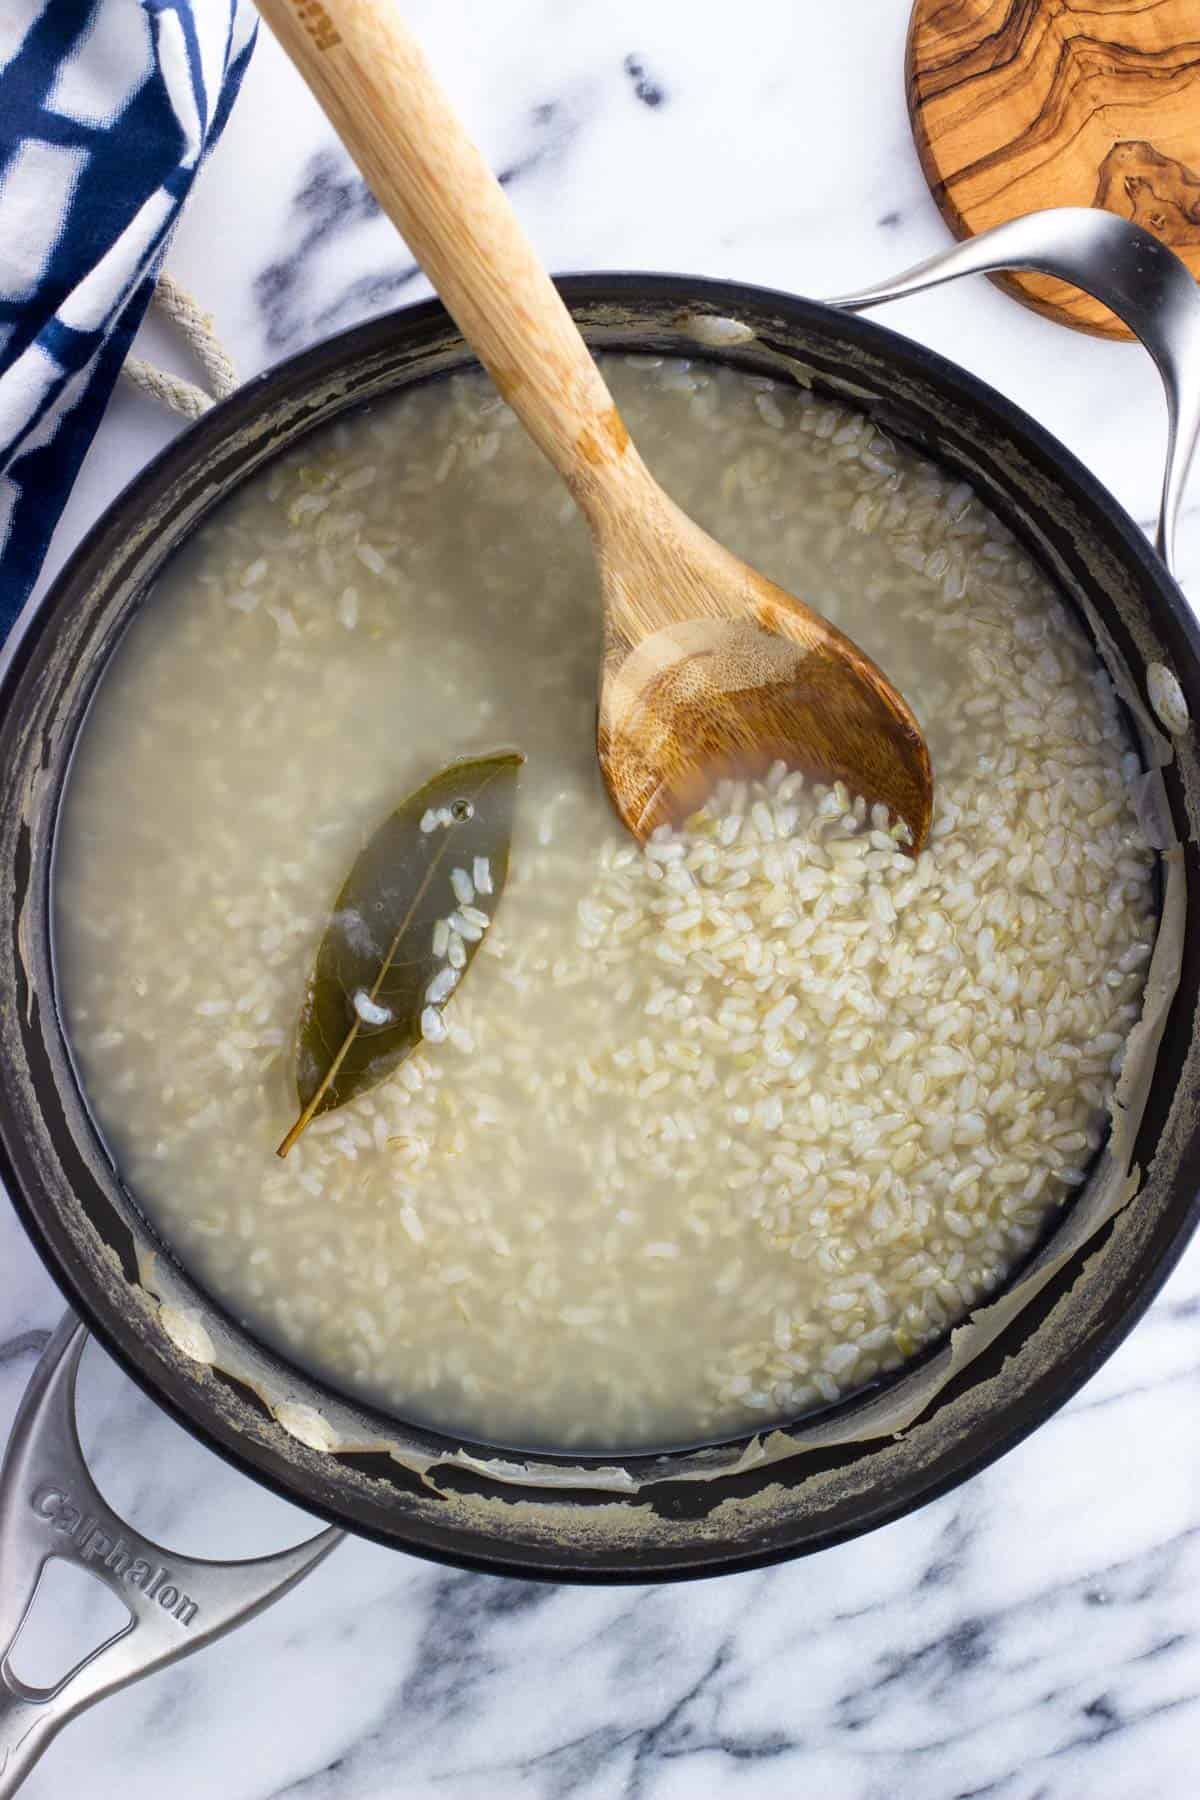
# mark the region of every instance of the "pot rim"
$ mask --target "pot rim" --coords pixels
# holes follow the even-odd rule
[[[112,1357],[168,1415],[231,1465],[296,1506],[392,1548],[406,1548],[443,1564],[534,1579],[597,1583],[677,1580],[757,1568],[833,1545],[898,1518],[950,1490],[1015,1446],[1078,1391],[1132,1329],[1168,1277],[1200,1219],[1197,1197],[1160,1254],[1142,1267],[1116,1318],[1089,1341],[1083,1354],[1053,1366],[998,1419],[1003,1421],[930,1480],[916,1479],[867,1506],[846,1526],[812,1531],[799,1543],[773,1541],[756,1551],[735,1551],[707,1542],[626,1556],[617,1567],[573,1561],[569,1546],[555,1556],[529,1544],[526,1561],[501,1539],[495,1557],[431,1540],[418,1528],[399,1539],[311,1496],[294,1465],[287,1464],[292,1480],[276,1473],[262,1446],[219,1432],[215,1415],[201,1414],[190,1404],[185,1384],[143,1355],[140,1339],[94,1297],[72,1256],[64,1227],[61,1244],[29,1199],[0,1129],[0,1181],[47,1269]],[[1088,469],[1045,428],[984,381],[934,351],[879,324],[816,301],[752,284],[694,276],[624,271],[573,274],[555,279],[569,307],[636,305],[664,301],[725,315],[776,311],[789,322],[837,323],[838,336],[882,353],[896,367],[924,377],[1021,442],[1105,519],[1200,659],[1200,631],[1179,589],[1134,521]],[[291,394],[315,390],[345,369],[394,349],[398,339],[451,323],[435,298],[399,308],[323,339],[261,372],[181,432],[133,477],[89,529],[43,594],[26,611],[0,655],[0,721],[9,714],[31,661],[73,591],[87,588],[139,512],[197,462]],[[649,1463],[654,1453],[559,1457],[573,1466]],[[714,352],[698,345],[694,354],[736,364],[736,346]],[[1102,1243],[1112,1226],[1077,1255],[1081,1261]],[[553,1463],[551,1453],[507,1452]],[[497,1446],[477,1446],[484,1455],[497,1455]]]
[[[1127,547],[1160,584],[1179,625],[1200,644],[1200,628],[1177,583],[1136,521],[1082,460],[1030,414],[982,378],[938,352],[862,313],[845,311],[834,304],[772,287],[714,277],[656,271],[573,271],[552,276],[568,308],[594,303],[615,305],[658,298],[712,302],[714,316],[737,316],[739,303],[754,310],[773,305],[793,317],[836,318],[841,333],[866,345],[886,345],[899,363],[955,383],[974,407],[1014,428],[1085,493],[1090,502],[1104,507]],[[83,573],[116,528],[117,516],[132,508],[142,490],[183,471],[201,447],[221,441],[264,410],[275,390],[297,386],[301,377],[313,388],[365,354],[386,352],[399,333],[453,322],[439,298],[427,298],[359,322],[292,353],[253,375],[184,428],[133,474],[84,533],[42,594],[28,604],[0,649],[0,714],[5,708],[12,670],[26,644],[38,638],[62,599],[60,590]],[[725,349],[696,344],[695,356],[724,362],[735,359]]]

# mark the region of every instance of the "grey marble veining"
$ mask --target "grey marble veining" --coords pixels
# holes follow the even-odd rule
[[[285,1601],[224,1643],[116,1698],[69,1729],[26,1788],[31,1800],[510,1800],[792,1800],[1190,1800],[1200,1722],[1200,1250],[1190,1251],[1143,1323],[1072,1404],[1000,1463],[916,1515],[802,1564],[671,1588],[565,1589],[459,1574],[350,1541]],[[839,7],[747,0],[733,13],[712,3],[516,0],[487,5],[404,4],[552,268],[682,268],[820,295],[903,268],[945,241],[907,135],[900,71],[908,0],[846,0]],[[342,326],[430,291],[281,57],[263,41],[229,131],[172,248],[171,266],[213,312],[245,375]],[[890,308],[886,322],[941,349],[1022,403],[1079,453],[1143,523],[1153,519],[1163,418],[1152,372],[1136,350],[1064,334],[981,282]],[[307,1535],[312,1523],[202,1451],[92,1349],[81,1386],[81,1429],[102,1489],[147,1532],[196,1555],[254,1554]],[[61,1302],[12,1215],[0,1209],[0,1426],[3,1430]],[[116,489],[176,427],[138,396],[119,395],[59,533],[57,561]],[[1181,575],[1200,596],[1200,499],[1192,499],[1181,526]],[[151,326],[143,350],[181,365],[176,348]],[[85,1620],[62,1620],[64,1653]]]

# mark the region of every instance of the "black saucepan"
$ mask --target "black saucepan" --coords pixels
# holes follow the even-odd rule
[[[132,1375],[176,1418],[241,1469],[317,1515],[381,1542],[474,1568],[572,1580],[657,1580],[737,1569],[821,1548],[903,1514],[990,1462],[1041,1422],[1088,1378],[1148,1305],[1200,1217],[1200,1118],[1192,1101],[1200,1071],[1200,871],[1191,834],[1200,774],[1192,734],[1179,735],[1163,779],[1188,878],[1182,976],[1167,1020],[1135,1152],[1145,1178],[1139,1194],[902,1436],[842,1445],[756,1467],[745,1443],[697,1452],[609,1459],[523,1458],[407,1425],[344,1398],[258,1344],[172,1260],[110,1164],[74,1078],[56,1003],[49,902],[57,814],[73,747],[97,683],[161,565],[215,504],[271,457],[344,410],[463,365],[467,356],[444,310],[432,302],[384,317],[321,344],[249,383],[186,432],[132,484],[95,527],[29,622],[0,677],[0,1173],[30,1235],[79,1314]],[[1012,404],[944,359],[842,309],[734,283],[640,274],[573,276],[560,285],[592,345],[706,356],[777,375],[782,359],[802,362],[814,383],[866,410],[887,430],[969,480],[1081,610],[1099,620],[1148,706],[1147,665],[1173,669],[1194,718],[1200,716],[1200,631],[1166,567],[1131,520],[1070,453]],[[1179,387],[1185,355],[1200,356],[1197,291],[1156,241],[1111,220],[1123,235],[1128,313]],[[1052,252],[1077,215],[1042,215],[1032,239],[963,247],[886,292],[904,291],[973,267],[1064,265]],[[697,349],[694,315],[740,321],[754,336],[725,347]],[[59,1500],[42,1500],[66,1536]]]

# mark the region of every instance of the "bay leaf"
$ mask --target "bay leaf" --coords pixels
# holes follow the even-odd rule
[[[338,896],[314,964],[299,1022],[295,1068],[300,1116],[277,1149],[285,1157],[312,1119],[353,1099],[385,1079],[422,1041],[421,1019],[431,981],[449,964],[434,952],[435,928],[460,907],[451,878],[456,868],[471,876],[477,858],[487,859],[492,893],[476,895],[475,906],[493,915],[507,876],[520,754],[510,751],[452,764],[407,798],[381,825],[358,856]],[[465,959],[457,976],[464,977],[479,943],[456,935]]]

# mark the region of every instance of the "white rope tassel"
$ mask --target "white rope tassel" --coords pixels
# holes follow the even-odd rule
[[[122,368],[122,373],[132,386],[172,410],[192,420],[197,419],[214,405],[214,398],[194,383],[163,370],[143,359],[129,356]]]
[[[235,366],[217,335],[212,315],[205,313],[183,286],[165,272],[159,275],[153,303],[177,326],[207,377],[207,389],[134,356],[128,357],[122,371],[131,384],[160,403],[190,419],[197,419],[217,401],[232,392],[239,385]]]
[[[238,386],[237,372],[231,358],[218,338],[212,316],[202,311],[192,296],[172,277],[164,271],[159,277],[154,298],[155,304],[180,328],[197,360],[208,376],[208,386],[215,399],[223,399]]]

